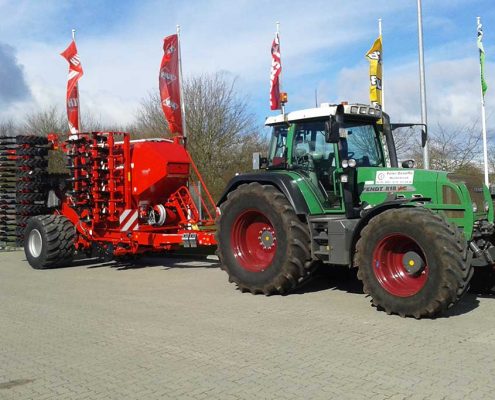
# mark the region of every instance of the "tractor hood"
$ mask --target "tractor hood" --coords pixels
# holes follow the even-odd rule
[[[371,207],[392,199],[421,197],[431,199],[431,203],[425,206],[443,213],[460,227],[470,227],[475,221],[483,219],[493,222],[493,207],[488,189],[478,177],[466,176],[440,171],[413,169],[360,167],[357,172],[358,190],[362,201],[366,201]]]

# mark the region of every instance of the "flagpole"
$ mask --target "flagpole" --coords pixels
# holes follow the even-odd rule
[[[489,187],[489,176],[488,165],[487,144],[486,118],[485,111],[485,103],[484,99],[482,79],[483,77],[483,73],[481,61],[480,62],[480,98],[481,104],[482,136],[483,148],[484,170],[484,177],[485,185]],[[477,17],[477,29],[481,25],[481,21],[480,17]]]
[[[424,127],[423,129],[426,129],[427,121],[426,93],[425,76],[424,59],[423,36],[422,13],[422,9],[421,0],[417,0],[418,33],[418,41],[419,63],[420,87],[421,109],[421,121]],[[423,149],[423,169],[429,169],[428,137],[425,137],[425,141]]]
[[[180,38],[180,25],[176,25],[176,29],[178,41],[178,53],[179,75],[180,97],[181,114],[182,120],[182,133],[185,140],[184,144],[186,144],[187,140],[186,141],[187,135],[186,119],[185,110],[185,105],[183,93],[183,88],[182,65],[181,51]]]
[[[80,111],[81,111],[80,104],[79,88],[79,84],[77,81],[76,87],[77,95],[77,99],[78,105],[77,103],[78,109],[78,132],[77,136],[79,137],[79,135],[82,129],[81,130]],[[72,39],[75,43],[75,36],[76,30],[74,29],[72,29]]]
[[[378,24],[379,36],[381,37],[382,43],[382,51],[380,55],[382,67],[382,72],[381,91],[382,96],[381,101],[381,106],[383,113],[385,110],[385,92],[384,88],[383,69],[383,45],[382,26],[382,18],[378,18]]]
[[[279,44],[279,52],[281,55],[281,51],[280,36],[279,34],[280,30],[280,23],[278,20],[276,23],[276,32]],[[279,80],[279,93],[283,92],[282,87],[282,82],[281,75],[282,75],[281,72],[278,78]],[[281,105],[281,110],[283,115],[285,115],[285,105],[283,102]]]

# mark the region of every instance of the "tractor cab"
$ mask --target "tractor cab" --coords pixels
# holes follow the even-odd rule
[[[347,205],[352,209],[357,200],[352,197],[351,183],[356,179],[355,175],[356,167],[385,167],[389,165],[396,166],[397,162],[388,117],[380,111],[370,106],[357,104],[349,105],[335,105],[323,104],[318,108],[303,110],[268,118],[265,125],[272,127],[272,135],[267,162],[267,170],[292,170],[304,175],[307,179],[312,190],[318,197],[324,208],[330,210],[342,210],[347,202],[351,203]],[[391,149],[384,150],[382,143],[392,143]],[[382,117],[387,127],[378,123]],[[383,135],[389,136],[385,140],[381,140]]]

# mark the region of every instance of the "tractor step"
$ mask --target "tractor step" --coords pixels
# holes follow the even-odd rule
[[[358,220],[351,220],[339,215],[340,216],[317,216],[309,219],[310,228],[312,240],[312,253],[314,258],[328,264],[347,265],[351,264],[351,253],[350,248],[352,244],[353,232]]]

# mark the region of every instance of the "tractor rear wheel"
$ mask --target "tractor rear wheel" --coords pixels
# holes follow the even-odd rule
[[[473,270],[468,261],[469,252],[465,238],[455,225],[448,222],[440,216],[422,207],[410,207],[388,210],[371,219],[367,226],[363,229],[356,246],[355,264],[358,268],[358,277],[363,283],[365,293],[371,296],[373,304],[389,313],[398,314],[403,317],[412,316],[416,318],[436,316],[455,304],[468,289]]]
[[[74,253],[74,244],[76,233],[74,226],[66,217],[59,215],[43,215],[30,218],[24,232],[24,249],[27,260],[33,269],[43,269],[66,266],[71,263]]]
[[[309,231],[307,225],[300,221],[286,197],[273,186],[251,183],[242,185],[229,194],[227,199],[221,206],[221,213],[217,226],[218,255],[222,269],[228,273],[230,282],[235,282],[240,290],[258,294],[284,294],[295,288],[310,272],[311,260]]]

